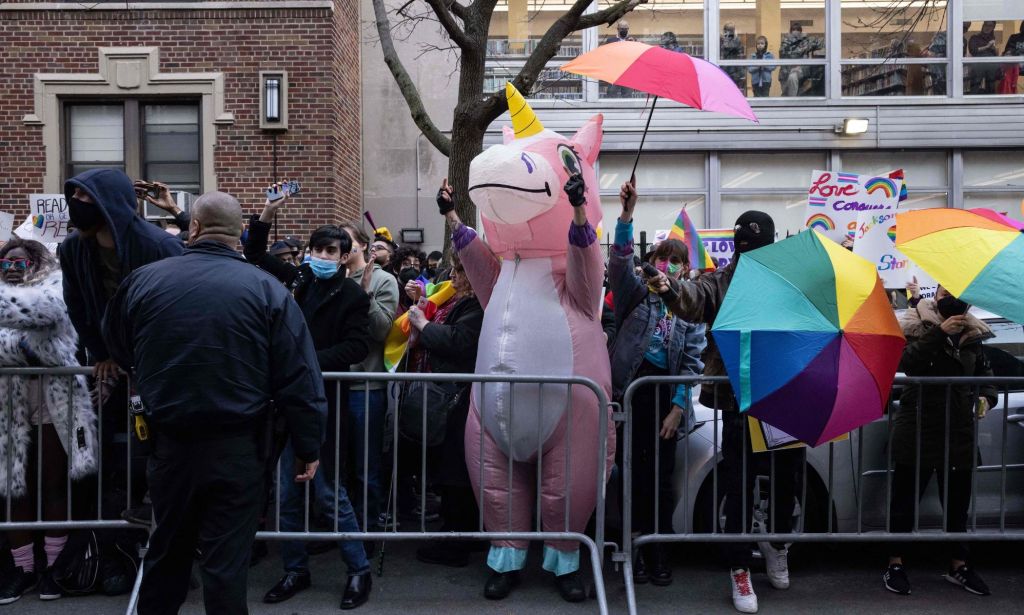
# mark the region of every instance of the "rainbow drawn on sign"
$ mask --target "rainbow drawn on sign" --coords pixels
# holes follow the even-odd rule
[[[44,225],[45,220],[45,216],[41,214],[37,214],[32,216],[32,224],[35,228],[42,229]]]
[[[823,231],[835,230],[836,226],[833,220],[824,214],[816,214],[809,217],[806,222],[806,227],[812,229],[817,229]]]
[[[888,237],[894,244],[896,240],[896,227],[895,225],[888,227],[887,234]]]
[[[898,189],[894,181],[890,179],[881,177],[874,177],[864,184],[865,189],[868,194],[872,194],[879,190],[883,191],[887,198],[891,198],[898,194]]]

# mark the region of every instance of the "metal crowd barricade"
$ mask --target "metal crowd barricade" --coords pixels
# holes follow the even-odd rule
[[[623,396],[624,436],[618,444],[623,448],[623,522],[622,551],[615,556],[622,561],[629,613],[637,613],[632,561],[636,550],[645,545],[657,543],[847,542],[1024,541],[1024,508],[1013,511],[1016,527],[1007,527],[1007,485],[1010,472],[1024,472],[1024,447],[1015,450],[1022,458],[1012,462],[1008,458],[1009,426],[1024,423],[1024,377],[960,378],[899,377],[894,384],[894,392],[904,387],[920,387],[915,415],[914,494],[921,494],[921,441],[922,393],[928,387],[945,387],[943,464],[936,469],[941,480],[942,519],[940,529],[921,528],[921,497],[914,497],[912,531],[892,532],[893,420],[897,411],[898,393],[890,396],[885,417],[855,430],[847,441],[832,441],[803,455],[799,491],[800,521],[794,531],[779,530],[773,515],[776,482],[774,453],[751,453],[747,422],[742,427],[742,476],[741,533],[725,533],[720,522],[722,516],[721,481],[718,468],[722,459],[722,411],[717,389],[711,415],[711,434],[701,434],[711,440],[710,468],[697,485],[690,485],[692,439],[707,421],[703,421],[676,440],[682,445],[682,531],[659,527],[660,496],[655,478],[654,533],[634,538],[631,500],[633,480],[633,422],[637,412],[658,412],[664,385],[707,386],[729,382],[725,377],[683,377],[663,376],[639,378],[630,384]],[[974,400],[983,386],[996,387],[999,401],[982,420],[973,413],[970,519],[966,532],[947,531],[950,482],[951,404],[954,386],[968,386]],[[758,523],[753,506],[759,488],[748,489],[748,455],[770,455],[768,508],[769,527],[759,524],[763,531],[752,531],[752,523]],[[986,476],[999,474],[997,524],[990,522],[979,529],[979,475]],[[825,488],[825,531],[803,531],[803,522],[809,517],[808,474],[813,471],[817,489]],[[711,533],[697,533],[693,523],[700,495],[691,501],[691,490],[710,484]],[[999,463],[979,457],[979,420],[983,427],[998,425]],[[852,494],[840,493],[834,470],[838,453],[849,454]],[[868,444],[884,448],[884,468],[865,468],[865,429],[870,431]],[[865,504],[877,502],[884,499],[884,527],[865,527]],[[638,389],[656,386],[654,409],[635,407],[634,400]],[[865,491],[865,479],[886,478],[885,483]],[[851,516],[838,517],[839,508],[853,505],[856,511],[843,510]],[[660,472],[660,455],[654,454],[655,476]],[[660,420],[655,420],[653,438],[658,442]],[[883,442],[871,441],[884,425]],[[992,434],[986,434],[985,443],[995,439]],[[996,514],[986,508],[990,521]],[[884,489],[884,498],[879,498],[878,489]]]

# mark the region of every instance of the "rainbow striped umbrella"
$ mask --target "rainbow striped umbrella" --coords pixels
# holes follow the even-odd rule
[[[939,208],[898,213],[896,219],[896,247],[956,297],[1014,321],[1024,323],[1024,225],[989,209],[967,210]]]
[[[723,113],[758,122],[757,118],[746,99],[729,76],[715,65],[682,52],[678,52],[633,41],[621,41],[604,45],[577,57],[561,67],[562,71],[602,80],[611,84],[626,87],[654,95],[654,99],[637,155],[638,161],[658,97],[671,99],[696,109]]]
[[[881,417],[902,352],[906,343],[874,265],[812,230],[742,255],[712,331],[739,403],[739,409],[815,447]]]

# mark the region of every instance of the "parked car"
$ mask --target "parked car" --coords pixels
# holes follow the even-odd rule
[[[888,486],[888,440],[889,414],[851,434],[849,439],[809,449],[807,457],[807,495],[806,518],[798,504],[789,527],[799,531],[824,532],[830,529],[836,532],[857,532],[859,515],[862,532],[885,530]],[[1005,504],[1005,524],[1024,528],[1024,384],[1000,394],[999,403],[978,424],[978,450],[980,461],[977,472],[972,515],[976,517],[978,527],[999,527],[1001,522],[1001,502]],[[712,469],[717,463],[721,472],[721,452],[714,449],[716,427],[719,447],[721,442],[721,423],[715,424],[715,411],[698,403],[695,390],[694,400],[696,424],[686,433],[679,433],[674,487],[677,505],[673,518],[673,529],[677,532],[709,533],[714,531],[713,518],[717,513],[724,528],[723,495],[719,481],[717,507],[713,503],[714,480]],[[990,325],[996,335],[984,345],[996,376],[1024,377],[1024,326],[975,309],[974,313]],[[767,454],[762,459],[750,498],[752,531],[770,528]],[[943,524],[936,483],[933,479],[919,507],[920,529],[938,529]],[[776,532],[784,531],[787,526],[776,523]],[[895,401],[889,411],[899,407]]]

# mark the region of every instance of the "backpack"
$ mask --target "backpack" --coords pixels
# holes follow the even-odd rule
[[[70,533],[66,545],[54,563],[53,568],[53,580],[66,596],[78,596],[90,594],[99,588],[101,560],[99,548],[94,530],[83,530]]]

